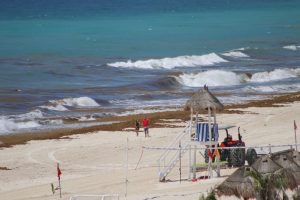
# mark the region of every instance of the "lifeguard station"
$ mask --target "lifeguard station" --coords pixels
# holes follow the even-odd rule
[[[223,106],[217,98],[209,91],[206,85],[197,92],[187,102],[184,108],[190,110],[191,114],[191,118],[189,122],[182,133],[178,134],[174,139],[169,145],[158,160],[159,172],[159,181],[165,181],[166,177],[181,159],[184,154],[188,151],[189,153],[189,179],[196,179],[196,159],[197,149],[201,148],[206,149],[204,154],[208,154],[207,156],[203,155],[207,160],[208,164],[207,165],[208,178],[213,177],[212,158],[211,154],[214,154],[213,147],[218,145],[218,126],[216,118],[216,112],[223,110]],[[200,122],[199,117],[198,118],[199,113],[208,113],[207,119]],[[218,177],[220,175],[220,167],[218,163],[215,170]]]

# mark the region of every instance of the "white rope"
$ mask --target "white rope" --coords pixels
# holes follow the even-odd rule
[[[142,151],[139,159],[135,168],[135,170],[136,170],[141,160],[143,154],[143,150],[144,150],[142,147]]]
[[[211,147],[214,149],[247,149],[251,148],[258,149],[273,147],[292,147],[297,145],[295,144],[285,144],[281,145],[271,145],[253,146],[245,146],[227,147]],[[150,147],[142,146],[142,149],[151,150],[180,150],[180,148],[176,148],[160,147]],[[200,150],[206,149],[209,147],[199,147],[195,148],[191,148],[193,149]],[[188,150],[188,148],[181,148],[181,150]],[[298,147],[300,144],[297,144]]]
[[[161,195],[150,197],[148,197],[142,200],[148,200],[161,198],[166,197],[181,197],[194,195],[198,194],[200,195],[205,193],[203,192],[194,192],[190,193],[186,193],[170,194]]]

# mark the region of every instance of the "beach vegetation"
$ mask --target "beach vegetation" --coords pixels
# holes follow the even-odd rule
[[[265,200],[270,199],[286,199],[287,196],[285,192],[288,189],[293,189],[297,187],[297,184],[295,179],[292,173],[286,169],[281,169],[273,173],[263,175],[255,171],[249,171],[248,176],[252,177],[254,181],[255,185],[255,190],[257,194],[257,199]]]
[[[217,200],[216,195],[214,190],[213,190],[209,192],[205,198],[204,194],[202,194],[202,196],[198,199],[201,200]]]

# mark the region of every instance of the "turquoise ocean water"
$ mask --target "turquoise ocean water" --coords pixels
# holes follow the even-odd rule
[[[298,91],[300,87],[300,2],[295,0],[258,1],[232,0],[126,0],[55,0],[51,1],[41,0],[5,0],[0,3],[0,134],[36,129],[61,127],[66,126],[61,119],[68,118],[91,122],[97,117],[135,113],[152,112],[146,108],[153,107],[159,109],[178,109],[185,103],[189,93],[206,84],[216,93],[225,104],[265,98],[269,95]]]

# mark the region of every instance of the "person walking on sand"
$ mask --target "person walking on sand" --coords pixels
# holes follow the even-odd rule
[[[140,124],[138,120],[135,121],[135,126],[136,136],[140,135],[139,134]]]
[[[149,134],[149,128],[150,120],[148,118],[144,117],[143,121],[142,121],[144,129],[145,135],[145,137],[150,137]]]

